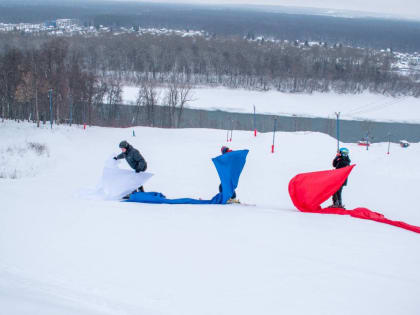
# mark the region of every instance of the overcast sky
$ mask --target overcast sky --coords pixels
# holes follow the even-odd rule
[[[339,0],[267,0],[149,0],[140,2],[181,3],[212,4],[243,4],[266,5],[272,5],[319,8],[324,8],[340,10],[352,10],[357,11],[378,13],[409,18],[420,18],[420,0],[345,0],[347,1]],[[138,0],[127,0],[130,1],[140,1]]]

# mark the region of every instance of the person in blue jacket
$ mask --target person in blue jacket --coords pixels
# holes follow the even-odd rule
[[[227,202],[228,203],[236,203],[240,202],[235,198],[237,197],[236,192],[235,190],[230,198]],[[225,146],[223,146],[222,145],[221,150],[222,155],[226,154],[233,151],[231,149]],[[222,192],[222,184],[220,184],[219,187],[219,192]]]

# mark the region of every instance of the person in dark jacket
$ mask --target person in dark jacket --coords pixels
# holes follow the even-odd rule
[[[340,149],[333,161],[333,167],[337,169],[345,167],[350,165],[351,161],[349,157],[349,150],[346,148],[340,148]],[[336,193],[333,196],[333,207],[338,207],[342,208],[344,207],[342,203],[342,191],[343,187],[347,185],[347,178],[346,180]]]
[[[137,149],[136,149],[126,141],[125,140],[120,142],[119,147],[122,151],[122,153],[115,157],[113,159],[117,160],[125,158],[130,167],[135,170],[136,173],[142,172],[146,171],[147,167],[147,163],[144,158]],[[137,191],[145,192],[144,191],[144,189],[142,185],[141,187],[139,187]]]
[[[222,145],[221,150],[222,155],[227,153],[232,152],[232,150],[225,146],[223,146]],[[231,197],[228,201],[228,203],[236,202],[236,192],[234,191]],[[219,188],[219,192],[222,192],[222,186],[220,183]]]

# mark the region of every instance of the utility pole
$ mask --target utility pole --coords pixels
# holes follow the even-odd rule
[[[339,152],[339,144],[340,146],[339,142],[340,144],[339,135],[339,122],[340,112],[335,112],[336,118],[337,116],[336,124],[337,140],[337,152]]]

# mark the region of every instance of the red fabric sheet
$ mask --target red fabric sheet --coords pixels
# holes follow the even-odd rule
[[[341,186],[349,175],[355,165],[333,170],[305,173],[296,175],[289,183],[289,194],[296,208],[303,212],[330,214],[349,215],[353,217],[375,221],[388,224],[409,230],[420,234],[420,227],[408,224],[404,222],[390,220],[386,218],[381,214],[370,210],[366,208],[358,208],[350,210],[339,208],[321,208],[321,204],[330,198]]]

